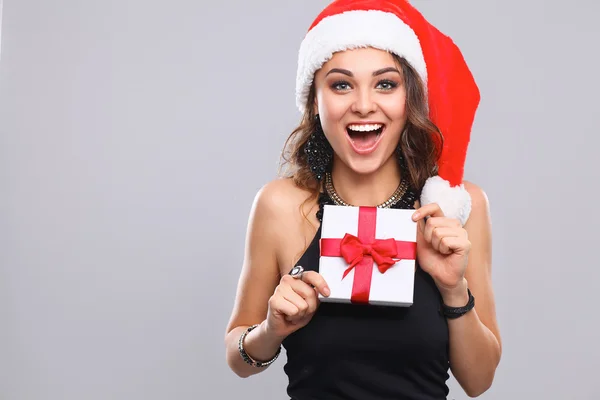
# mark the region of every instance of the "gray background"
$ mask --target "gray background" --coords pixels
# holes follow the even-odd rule
[[[245,380],[236,377],[225,364],[223,336],[232,305],[241,263],[247,217],[255,191],[274,176],[281,144],[299,119],[293,97],[297,49],[307,27],[327,1],[177,1],[133,0],[83,1],[6,0],[3,9],[0,80],[0,400],[191,399],[285,399],[284,356],[266,372]],[[596,1],[498,0],[413,1],[433,23],[459,43],[478,80],[483,95],[467,163],[466,178],[484,187],[491,201],[494,236],[493,274],[504,352],[494,385],[483,399],[600,399],[597,377],[600,367],[597,288],[600,277],[598,258],[598,104],[600,59],[596,50],[600,32],[596,19],[600,9]],[[451,399],[467,398],[453,380]]]

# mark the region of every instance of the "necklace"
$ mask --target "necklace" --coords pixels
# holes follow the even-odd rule
[[[406,181],[402,179],[399,185],[393,194],[384,202],[376,206],[379,208],[389,208],[399,202],[402,198],[408,189],[408,185]],[[331,173],[327,172],[325,176],[325,188],[329,196],[336,205],[341,206],[354,206],[350,204],[343,201],[334,188],[331,176]]]

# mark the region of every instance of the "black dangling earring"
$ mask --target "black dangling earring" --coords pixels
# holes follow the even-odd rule
[[[397,146],[396,151],[396,158],[402,174],[404,178],[402,179],[407,179],[407,178],[409,174],[407,163],[402,150],[401,145],[402,140],[406,140],[405,137],[408,133],[405,129],[401,136],[401,138]]]
[[[398,145],[396,149],[396,157],[398,164],[400,167],[402,172],[406,172],[404,171],[407,170],[406,160],[405,159],[400,145]]]
[[[315,129],[306,144],[305,149],[305,153],[307,158],[307,162],[312,172],[317,180],[321,181],[326,173],[330,172],[333,156],[333,149],[325,136],[320,123],[319,115],[315,115]]]

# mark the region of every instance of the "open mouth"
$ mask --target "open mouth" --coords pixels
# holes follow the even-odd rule
[[[375,123],[375,124],[349,124],[346,129],[352,145],[357,151],[362,152],[372,150],[375,148],[385,127],[384,125]]]

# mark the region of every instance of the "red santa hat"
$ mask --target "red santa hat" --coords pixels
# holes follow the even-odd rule
[[[301,112],[305,110],[308,95],[315,73],[335,52],[362,47],[372,47],[388,51],[406,59],[421,77],[426,85],[430,119],[438,126],[445,138],[438,164],[438,175],[428,179],[421,193],[421,204],[438,203],[446,216],[457,218],[464,224],[468,218],[471,210],[471,199],[463,184],[464,165],[472,126],[480,99],[478,87],[459,49],[450,38],[431,25],[407,0],[335,0],[320,13],[310,27],[300,46],[296,84],[296,103]]]

